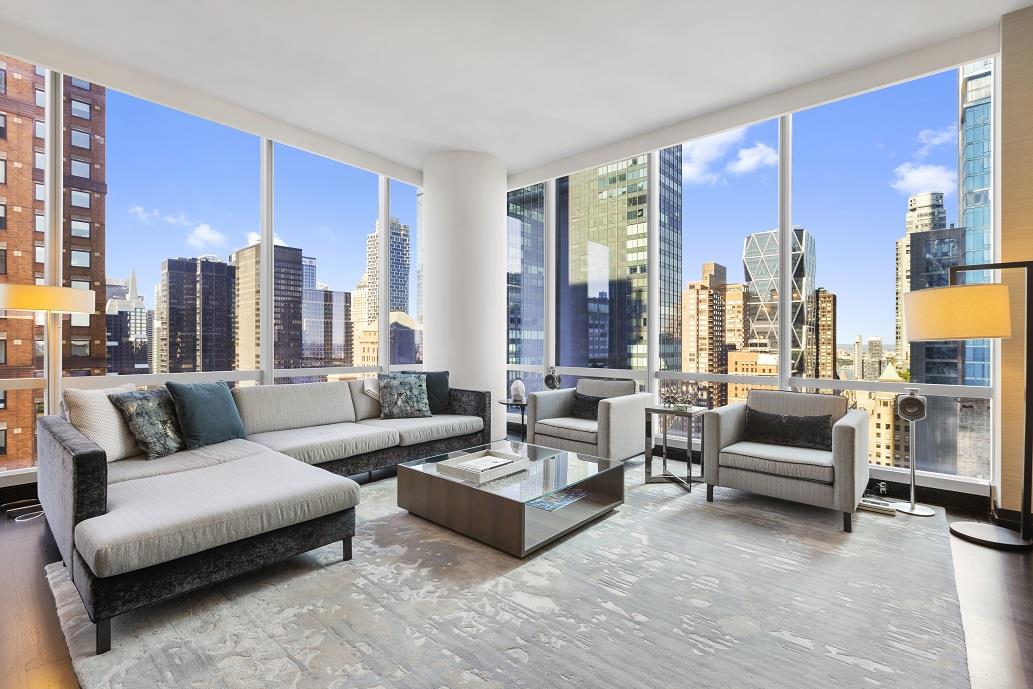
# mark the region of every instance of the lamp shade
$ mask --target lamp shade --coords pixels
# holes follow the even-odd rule
[[[994,338],[1007,338],[1011,336],[1011,329],[1008,286],[1000,284],[969,284],[912,291],[904,295],[905,325],[906,339],[911,342]]]
[[[46,311],[62,313],[75,313],[92,314],[96,312],[95,291],[64,287],[14,284],[0,284],[0,309],[35,311]]]

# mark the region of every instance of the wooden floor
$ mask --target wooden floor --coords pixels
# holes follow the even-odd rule
[[[1033,686],[1033,554],[1009,554],[982,548],[951,537],[958,589],[968,648],[970,670],[973,689],[1026,689]],[[0,516],[0,689],[61,689],[77,687],[68,652],[58,621],[52,596],[43,574],[44,565],[59,560],[59,555],[41,519],[19,525]],[[906,679],[897,682],[896,686],[907,686]]]

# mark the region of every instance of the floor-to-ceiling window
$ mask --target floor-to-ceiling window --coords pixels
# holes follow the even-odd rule
[[[545,213],[545,184],[538,184],[509,192],[507,196],[507,266],[506,270],[507,300],[507,386],[517,379],[522,380],[527,392],[544,389],[542,367],[546,364],[545,335],[546,326]]]
[[[410,365],[423,364],[422,259],[422,192],[417,187],[395,180],[390,180],[389,192],[390,206],[390,219],[388,229],[389,311],[390,365]]]

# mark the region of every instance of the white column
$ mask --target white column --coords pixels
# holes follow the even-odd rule
[[[779,345],[778,354],[778,389],[788,390],[792,369],[792,337],[793,333],[792,312],[792,241],[793,237],[791,208],[792,192],[791,184],[792,122],[792,115],[782,115],[779,120],[779,204],[778,208],[779,226],[778,230],[779,250],[779,291],[778,314]]]
[[[378,268],[378,311],[378,363],[383,371],[389,371],[391,366],[390,327],[391,264],[390,191],[390,178],[380,174],[378,181]]]
[[[260,233],[261,240],[259,250],[259,360],[262,384],[274,384],[275,355],[274,272],[275,266],[274,233],[274,141],[263,137],[260,142]]]
[[[660,211],[660,151],[656,150],[648,154],[647,206],[647,357],[645,391],[656,393],[659,391],[657,376],[660,366],[659,346],[660,332],[660,244],[659,233]]]
[[[506,397],[506,215],[507,175],[503,164],[489,155],[472,152],[443,152],[428,156],[423,169],[424,229],[424,358],[426,370],[449,370],[451,387],[491,391],[492,440],[505,438],[505,408],[496,401]]]
[[[45,114],[45,165],[44,188],[45,227],[44,242],[45,248],[44,283],[49,286],[63,286],[63,127],[63,74],[49,69],[45,78],[46,105]],[[45,406],[47,414],[58,414],[62,392],[62,313],[47,313],[44,331],[45,344],[44,367],[46,382]],[[103,290],[104,286],[91,285],[92,289]],[[105,318],[102,312],[92,318]]]

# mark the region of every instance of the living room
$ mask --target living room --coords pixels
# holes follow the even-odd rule
[[[1033,507],[1032,299],[1027,291],[1033,255],[1033,10],[1027,2],[677,5],[438,3],[77,3],[10,3],[0,22],[0,553],[0,688],[61,687],[810,687],[883,685],[991,689],[1033,686]]]

